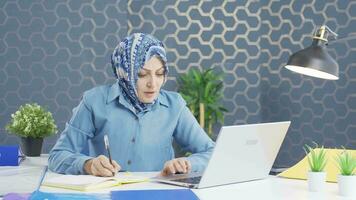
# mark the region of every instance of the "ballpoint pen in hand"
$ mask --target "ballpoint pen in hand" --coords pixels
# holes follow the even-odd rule
[[[112,162],[112,158],[111,157],[109,143],[108,136],[106,135],[104,135],[104,141],[105,147],[108,153],[109,160],[111,165],[114,166]],[[115,175],[114,171],[113,173],[112,171],[113,177]]]

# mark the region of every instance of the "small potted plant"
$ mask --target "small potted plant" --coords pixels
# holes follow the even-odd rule
[[[356,184],[356,174],[355,176],[356,170],[356,158],[349,152],[345,149],[344,150],[340,155],[339,154],[336,160],[337,160],[338,166],[340,173],[338,176],[338,178],[339,194],[343,196],[356,196],[356,192],[355,188]]]
[[[15,134],[21,137],[21,146],[23,151],[25,155],[30,156],[40,156],[43,142],[43,138],[51,135],[57,133],[57,127],[51,113],[39,105],[35,103],[31,104],[26,104],[18,109],[15,113],[11,114],[11,122],[6,126],[6,130],[11,133]]]
[[[325,167],[327,162],[326,156],[326,152],[323,146],[319,149],[318,146],[315,142],[315,148],[309,147],[311,146],[305,145],[304,149],[307,155],[307,157],[310,169],[307,176],[308,178],[308,183],[309,191],[315,192],[322,191],[325,189],[326,172],[324,170]]]

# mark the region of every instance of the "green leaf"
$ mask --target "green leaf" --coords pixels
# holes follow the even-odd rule
[[[339,155],[337,156],[336,160],[338,164],[338,168],[339,168],[341,174],[345,176],[355,175],[356,171],[356,158],[349,152],[344,148],[343,152]]]
[[[178,90],[186,101],[189,108],[195,108],[190,110],[194,112],[193,114],[199,122],[199,103],[204,103],[205,107],[205,117],[206,131],[211,121],[215,123],[219,122],[223,123],[224,117],[224,112],[227,112],[227,109],[222,106],[220,102],[223,96],[222,97],[223,82],[221,81],[223,74],[214,72],[213,68],[209,68],[209,69],[201,71],[194,69],[189,70],[188,73],[181,75],[178,80]]]
[[[36,103],[26,104],[20,107],[16,112],[11,115],[11,119],[10,123],[6,125],[6,130],[11,133],[19,135],[21,137],[25,137],[42,138],[58,132],[57,127],[51,113]]]
[[[315,147],[314,149],[308,145],[306,143],[303,148],[307,156],[308,163],[311,171],[315,172],[319,172],[323,171],[326,165],[327,161],[326,156],[326,152],[323,146],[320,148],[318,148],[318,146],[315,142]]]

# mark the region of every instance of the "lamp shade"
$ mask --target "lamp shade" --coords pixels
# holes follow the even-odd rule
[[[290,57],[285,67],[290,70],[298,73],[314,77],[325,79],[334,80],[338,80],[339,69],[338,65],[335,60],[331,57],[327,51],[326,46],[322,44],[320,44],[321,42],[314,40],[311,46],[295,53]]]

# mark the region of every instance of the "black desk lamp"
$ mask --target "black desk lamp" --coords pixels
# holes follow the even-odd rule
[[[291,55],[285,67],[290,70],[298,73],[310,76],[324,79],[335,80],[339,79],[338,74],[339,76],[339,67],[336,61],[331,57],[327,51],[326,46],[328,43],[328,33],[331,33],[336,39],[337,34],[330,30],[330,28],[324,25],[319,28],[315,33],[313,37],[313,42],[310,46]]]

